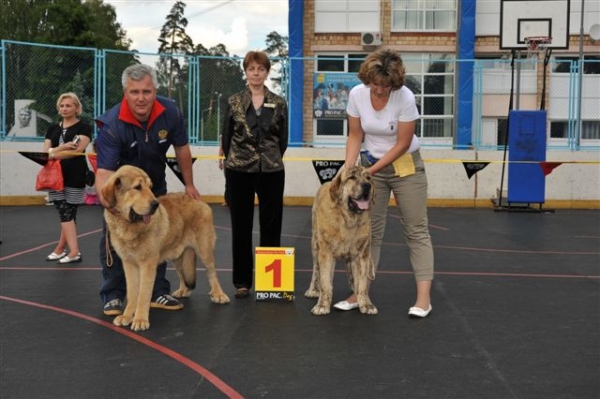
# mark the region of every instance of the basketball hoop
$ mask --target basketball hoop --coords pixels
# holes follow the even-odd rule
[[[529,37],[524,38],[527,48],[528,52],[528,58],[537,58],[538,54],[542,51],[546,49],[548,45],[552,44],[552,37],[546,36],[533,36]]]

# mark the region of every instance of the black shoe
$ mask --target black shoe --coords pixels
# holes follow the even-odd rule
[[[124,306],[123,307],[123,302],[122,300],[117,298],[110,301],[105,304],[103,308],[103,313],[108,316],[117,316],[123,314]]]
[[[158,297],[151,301],[150,306],[151,308],[155,308],[167,310],[178,310],[183,308],[183,304],[169,294],[165,294]]]

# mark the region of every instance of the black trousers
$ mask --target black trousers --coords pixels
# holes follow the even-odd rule
[[[285,170],[269,173],[247,173],[226,169],[225,175],[230,195],[229,207],[231,219],[232,237],[233,283],[236,288],[251,288],[253,283],[254,257],[254,251],[252,235],[254,216],[254,205],[255,193],[258,198],[260,233],[259,247],[280,247],[283,211],[283,197],[285,182]]]

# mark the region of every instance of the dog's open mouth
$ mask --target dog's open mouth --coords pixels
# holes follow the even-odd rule
[[[369,209],[370,203],[370,201],[365,199],[356,199],[349,197],[348,202],[349,209],[354,212],[361,212]]]
[[[150,223],[151,219],[151,216],[155,213],[158,208],[159,204],[158,202],[151,204],[150,212],[148,214],[142,215],[141,215],[136,212],[135,212],[133,208],[130,209],[129,215],[129,219],[131,223],[135,223],[136,222],[141,221],[146,224]]]
[[[146,224],[150,223],[151,215],[152,214],[142,215],[141,215],[137,213],[132,209],[130,211],[129,218],[131,223],[136,223],[134,222],[142,221]]]

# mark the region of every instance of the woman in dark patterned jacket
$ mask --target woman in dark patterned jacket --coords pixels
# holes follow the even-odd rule
[[[235,297],[240,298],[248,297],[253,281],[253,249],[252,236],[254,213],[254,199],[257,194],[259,204],[260,246],[271,247],[279,247],[281,234],[285,177],[284,164],[282,159],[288,144],[288,132],[287,105],[284,99],[270,91],[264,83],[268,76],[271,64],[267,54],[261,51],[250,51],[244,56],[243,67],[247,80],[247,88],[229,98],[223,126],[222,145],[225,158],[225,177],[230,193],[230,201],[229,205],[232,229],[233,273],[233,283],[236,288]]]

